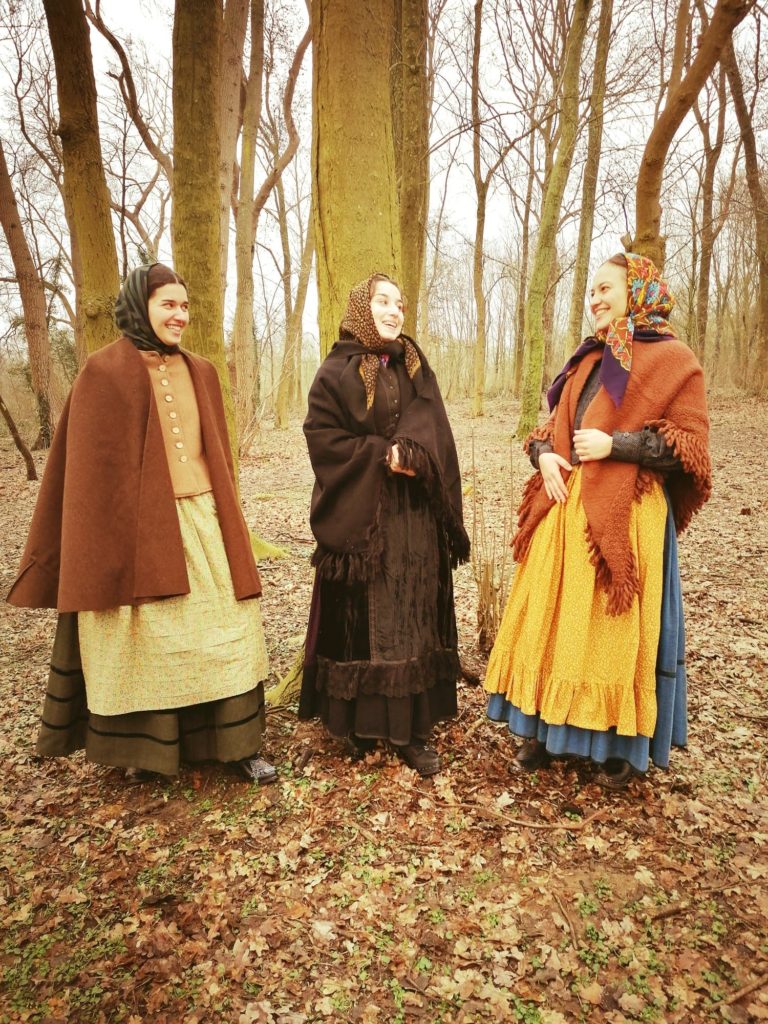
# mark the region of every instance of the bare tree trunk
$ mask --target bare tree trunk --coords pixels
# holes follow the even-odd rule
[[[261,116],[264,60],[264,0],[251,0],[251,49],[242,134],[240,184],[236,218],[236,237],[235,248],[237,275],[237,292],[232,337],[235,367],[237,422],[239,431],[245,430],[253,418],[255,406],[254,394],[257,378],[256,357],[254,349],[254,327],[253,310],[254,296],[253,273],[253,258],[255,242],[254,197],[256,146]]]
[[[732,40],[728,40],[725,60],[726,70],[745,152],[746,177],[753,210],[758,271],[758,310],[755,369],[753,376],[755,392],[764,393],[768,387],[768,194],[761,181],[756,142],[751,113],[746,104],[741,76],[739,71]]]
[[[487,185],[482,175],[481,160],[480,87],[479,83],[480,67],[483,0],[476,0],[474,7],[473,53],[471,79],[471,100],[473,163],[473,172],[477,201],[475,231],[475,241],[473,253],[473,290],[476,318],[476,328],[473,367],[473,416],[478,417],[484,415],[484,403],[486,360],[486,304],[483,277],[484,266],[483,251],[487,196]]]
[[[503,162],[511,148],[511,143],[504,144],[493,163],[483,176],[481,158],[480,71],[483,0],[474,0],[473,53],[471,75],[471,103],[473,158],[473,175],[477,201],[473,263],[473,290],[476,318],[476,331],[473,362],[473,417],[484,416],[487,334],[487,304],[484,289],[484,237],[488,191],[493,177]]]
[[[249,0],[226,0],[223,23],[220,83],[220,136],[219,195],[221,250],[221,286],[223,295],[226,288],[229,242],[230,220],[234,190],[234,175],[236,146],[241,124],[241,93],[243,85],[243,53],[249,9]]]
[[[314,232],[312,210],[310,214],[302,254],[296,296],[286,328],[285,346],[276,402],[276,427],[287,428],[291,406],[295,403],[296,395],[300,393],[302,322],[314,250]]]
[[[39,425],[39,434],[34,448],[49,448],[54,428],[51,405],[50,350],[47,320],[47,308],[44,286],[36,267],[23,230],[2,143],[0,138],[0,220],[9,248],[19,289],[24,315],[24,328],[27,342],[32,390],[36,401]]]
[[[223,297],[220,279],[219,126],[220,112],[219,87],[222,22],[221,0],[176,0],[173,31],[174,196],[172,226],[175,267],[188,283],[193,313],[184,340],[190,349],[210,359],[215,365],[219,375],[233,450],[238,451],[230,383],[224,349],[223,316]]]
[[[699,38],[699,49],[693,62],[684,77],[669,90],[664,107],[647,141],[638,176],[636,192],[636,229],[631,245],[633,250],[652,259],[659,269],[663,268],[665,256],[665,240],[661,235],[661,210],[660,200],[666,156],[677,131],[730,39],[733,31],[754,5],[754,0],[718,0],[713,16]],[[680,0],[681,8],[688,6],[688,0]]]
[[[527,290],[530,247],[530,225],[533,190],[535,175],[535,134],[531,130],[529,138],[528,174],[522,224],[521,253],[518,280],[518,292],[515,319],[515,341],[513,393],[516,398],[520,397],[522,384],[525,344],[525,312],[527,301]]]
[[[555,242],[562,200],[571,166],[578,131],[579,69],[591,0],[576,0],[568,36],[561,91],[560,137],[554,162],[545,191],[526,307],[525,324],[524,376],[521,414],[517,427],[517,437],[525,437],[536,425],[540,408],[544,349],[543,310],[552,262],[556,257]]]
[[[391,74],[394,147],[400,220],[401,254],[400,282],[407,301],[404,328],[407,334],[415,335],[426,243],[426,230],[429,200],[429,118],[430,94],[427,70],[429,15],[427,0],[394,0],[395,31]]]
[[[255,407],[254,393],[258,383],[253,332],[253,289],[252,266],[259,216],[276,184],[298,150],[299,138],[292,114],[292,101],[300,68],[311,38],[311,27],[307,30],[298,45],[287,77],[282,106],[283,118],[288,135],[286,147],[276,160],[254,198],[256,142],[260,114],[264,60],[263,47],[263,0],[252,0],[252,51],[243,130],[241,181],[236,222],[236,249],[238,285],[233,331],[238,395],[238,421],[243,427],[252,421]]]
[[[559,255],[555,243],[550,269],[550,274],[542,310],[542,323],[544,343],[544,364],[548,378],[552,377],[556,371],[555,364],[562,364],[559,348],[555,351],[554,334],[554,329],[557,288],[561,274]]]
[[[0,413],[3,417],[7,425],[13,440],[25,463],[27,471],[27,480],[38,480],[36,469],[33,458],[28,448],[21,437],[19,432],[8,408],[1,395],[0,398]]]
[[[716,168],[724,143],[725,117],[726,111],[725,70],[721,61],[719,72],[717,89],[719,104],[716,135],[714,144],[710,138],[709,119],[701,116],[697,103],[694,108],[704,143],[705,164],[702,185],[701,249],[698,271],[698,284],[696,294],[695,343],[694,348],[701,360],[705,350],[709,308],[711,264],[716,233],[714,221],[714,191]]]
[[[81,0],[43,0],[55,65],[60,122],[58,132],[62,142],[65,195],[72,240],[76,288],[76,307],[79,330],[86,352],[92,352],[113,340],[115,333],[113,313],[119,282],[117,259],[110,209],[110,198],[104,174],[98,123],[96,91],[87,21]]]
[[[358,0],[312,0],[313,60],[313,127],[312,166],[314,222],[316,243],[321,355],[325,355],[336,339],[349,292],[354,284],[377,270],[399,277],[401,250],[389,84],[393,14],[392,0],[369,0],[362,15]],[[350,87],[349,54],[355,54],[355,87]]]
[[[599,21],[590,107],[587,151],[582,189],[581,210],[571,302],[569,313],[567,347],[569,351],[575,350],[581,339],[584,314],[584,299],[588,280],[597,184],[602,145],[607,62],[610,45],[613,0],[602,0]]]

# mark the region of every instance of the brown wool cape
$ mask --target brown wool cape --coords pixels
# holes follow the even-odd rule
[[[158,413],[148,372],[140,353],[124,336],[90,356],[71,390],[55,434],[18,575],[7,598],[10,603],[24,607],[51,607],[63,612],[96,611],[189,593],[190,589],[174,495]],[[216,369],[204,357],[182,352],[190,370],[198,404],[204,448],[236,598],[242,599],[260,596],[261,586],[247,529],[237,497],[222,396]]]
[[[681,462],[683,468],[665,478],[678,534],[686,528],[695,512],[708,500],[711,492],[711,464],[708,449],[709,424],[702,368],[688,347],[676,339],[650,343],[634,339],[632,372],[621,404],[617,409],[603,386],[586,410],[580,427],[599,429],[607,433],[637,431],[649,426],[662,434]],[[588,539],[599,585],[607,591],[609,614],[620,614],[628,610],[641,586],[629,543],[628,527],[631,504],[643,494],[655,475],[635,464],[606,459],[582,463],[582,500],[588,523]],[[566,382],[558,404],[550,420],[531,434],[529,439],[548,439],[555,452],[570,462],[575,415],[579,396],[595,363],[602,357],[602,348],[585,355]],[[518,512],[518,530],[513,544],[516,561],[524,559],[535,529],[555,502],[546,496],[541,473],[534,474],[527,483]]]
[[[463,526],[461,483],[455,444],[435,376],[419,348],[412,342],[422,363],[412,379],[413,389],[402,389],[401,414],[395,434],[389,438],[376,433],[375,410],[367,405],[365,388],[360,373],[361,361],[371,350],[353,339],[338,341],[320,367],[310,391],[308,413],[303,425],[315,478],[309,521],[318,545],[312,560],[322,578],[350,583],[368,581],[376,571],[381,550],[378,530],[383,481],[389,471],[385,460],[392,444],[399,444],[403,466],[415,469],[427,492],[436,520],[446,531],[452,564],[468,559],[469,540]],[[381,343],[381,353],[398,348],[399,342]]]

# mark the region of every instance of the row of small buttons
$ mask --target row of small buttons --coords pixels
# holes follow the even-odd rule
[[[172,433],[176,435],[181,435],[181,427],[175,424],[171,428]],[[173,443],[177,449],[184,449],[184,441],[178,440]],[[169,412],[169,418],[174,420],[178,418],[178,414],[174,409]],[[162,378],[160,382],[162,386],[166,387],[170,386],[170,382],[168,378]],[[175,400],[171,394],[167,394],[163,397],[167,403],[171,403]],[[166,372],[167,366],[162,362],[158,367],[158,371],[162,373]],[[179,456],[180,463],[186,463],[188,459],[187,455],[183,454]]]

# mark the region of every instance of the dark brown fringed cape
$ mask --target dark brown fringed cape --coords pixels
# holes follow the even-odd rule
[[[632,371],[622,403],[617,409],[602,386],[584,414],[581,428],[597,428],[611,435],[615,431],[637,431],[649,426],[662,434],[682,464],[682,470],[671,473],[664,482],[671,500],[678,534],[686,528],[695,512],[708,500],[711,492],[711,465],[708,447],[709,423],[703,375],[700,365],[688,347],[675,339],[650,344],[635,340]],[[629,609],[640,585],[627,534],[631,503],[645,493],[654,475],[633,463],[624,463],[608,459],[582,463],[582,499],[588,523],[588,539],[599,585],[607,591],[609,614],[620,614]],[[578,398],[596,361],[602,357],[602,350],[587,353],[567,380],[558,405],[547,423],[533,431],[529,439],[549,439],[556,453],[569,461]],[[524,559],[536,528],[554,503],[546,494],[540,472],[527,482],[518,512],[518,530],[513,544],[516,561]]]
[[[415,469],[428,495],[437,522],[445,529],[453,565],[468,559],[470,543],[463,525],[461,483],[455,443],[435,376],[419,348],[420,367],[413,379],[413,393],[403,389],[400,419],[394,436],[388,438],[376,433],[374,408],[368,408],[360,370],[361,359],[371,351],[354,339],[338,341],[320,367],[311,388],[304,430],[316,480],[311,501],[310,523],[317,545],[312,561],[322,578],[348,583],[368,581],[376,570],[381,552],[379,525],[382,484],[389,471],[385,461],[392,443],[400,444],[404,466]],[[382,343],[382,353],[400,343]]]

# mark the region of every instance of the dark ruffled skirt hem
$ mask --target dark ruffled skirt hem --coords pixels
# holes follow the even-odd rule
[[[336,699],[324,693],[318,694],[315,712],[311,717],[319,717],[328,732],[339,739],[352,734],[362,738],[384,740],[396,746],[427,740],[437,722],[455,717],[457,710],[456,680],[451,683],[439,683],[424,692],[408,696],[393,698],[378,694],[362,695],[352,700]]]
[[[340,662],[318,655],[316,662],[315,688],[331,698],[347,701],[366,695],[379,695],[389,698],[409,697],[423,692],[433,685],[435,680],[458,679],[460,668],[458,656],[456,649],[442,649],[401,661],[374,662],[364,660]]]

